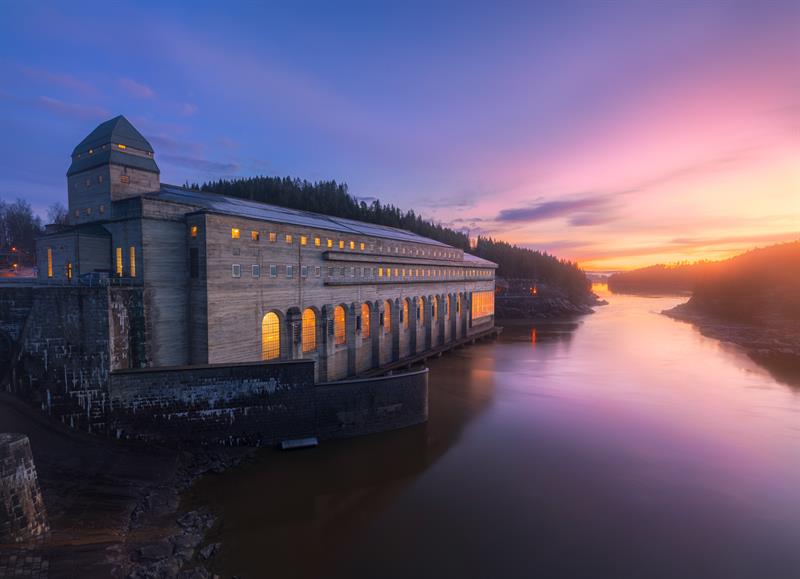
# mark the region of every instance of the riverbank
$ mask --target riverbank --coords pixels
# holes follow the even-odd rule
[[[202,578],[211,577],[204,567],[216,551],[216,545],[205,545],[205,537],[216,521],[204,508],[186,512],[181,507],[179,495],[203,474],[223,471],[239,463],[254,451],[242,448],[181,452],[151,445],[131,444],[82,434],[52,421],[9,394],[0,392],[0,423],[4,432],[20,432],[29,437],[51,531],[45,538],[32,543],[0,546],[0,578],[21,576],[60,578],[142,578],[169,577]]]
[[[700,307],[690,301],[661,312],[666,316],[692,324],[704,335],[721,341],[731,343],[743,349],[751,359],[769,371],[777,380],[800,387],[800,327],[772,316],[762,318],[762,323],[738,322],[710,314]]]
[[[536,320],[561,318],[578,315],[584,315],[594,313],[594,307],[608,304],[604,301],[597,298],[589,299],[584,303],[576,303],[565,297],[549,297],[527,296],[495,296],[495,314],[498,319],[517,319]]]

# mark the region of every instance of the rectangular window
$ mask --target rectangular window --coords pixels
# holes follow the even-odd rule
[[[394,268],[394,276],[398,278],[399,272],[398,268]]]
[[[198,228],[196,225],[192,225],[190,230],[190,234],[192,238],[196,238],[198,233]]]
[[[286,268],[286,277],[288,278],[292,278],[293,276],[293,265],[287,265]]]
[[[308,277],[308,266],[301,266],[301,277],[305,278]]]
[[[66,275],[67,279],[71,281],[73,276],[73,267],[72,262],[68,262],[66,265]]]
[[[260,237],[260,235],[258,231],[251,231],[251,240],[254,241],[259,241]]]
[[[362,242],[360,244],[360,250],[363,251],[365,250],[365,244],[366,243]]]
[[[293,239],[291,234],[285,234],[285,242],[288,244],[292,244]]]
[[[344,240],[339,240],[338,245],[339,249],[344,249],[345,244]]]
[[[307,244],[307,237],[303,235],[301,235],[300,238],[300,245],[302,246],[306,246]]]
[[[136,276],[136,252],[134,246],[129,246],[129,259],[130,261],[129,265],[130,277],[135,278]]]
[[[130,177],[127,175],[121,175],[120,178],[120,182],[124,184],[129,184],[130,182]]]
[[[256,264],[255,264],[251,266],[251,274],[253,278],[260,278],[260,265]]]
[[[276,242],[277,238],[277,233],[275,232],[269,232],[269,241],[272,242]]]
[[[316,266],[315,269],[315,275],[316,277],[320,277],[321,275],[321,268],[320,266]]]
[[[329,277],[333,277],[334,273],[334,268],[332,267],[328,267],[328,275]]]
[[[272,263],[269,267],[270,277],[274,278],[278,276],[277,269],[277,265],[273,264]]]
[[[329,249],[333,247],[333,240],[329,238],[327,240],[327,248],[329,248]]]
[[[240,239],[240,229],[236,228],[232,228],[231,231],[231,238],[234,239]]]
[[[240,278],[241,276],[241,265],[239,264],[232,264],[232,277],[235,278]]]
[[[123,247],[117,247],[116,250],[116,269],[115,269],[117,277],[122,277],[123,273]]]
[[[199,253],[198,248],[190,248],[190,264],[189,262],[190,276],[192,278],[199,278]]]
[[[53,275],[53,251],[51,247],[47,247],[47,277],[52,279]]]
[[[349,248],[350,250],[354,250],[355,248],[355,241],[351,240],[349,242]]]
[[[321,245],[321,238],[319,237],[315,237],[314,239],[314,243],[315,247],[320,247]]]
[[[472,316],[473,320],[492,315],[494,314],[494,291],[481,291],[479,292],[474,292],[472,296]]]

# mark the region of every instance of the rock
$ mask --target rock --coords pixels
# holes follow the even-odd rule
[[[207,560],[213,557],[221,546],[221,543],[212,543],[202,548],[200,552],[200,556],[205,560]]]
[[[140,547],[137,551],[138,556],[142,560],[158,561],[166,558],[172,555],[173,551],[173,546],[169,541],[165,540],[160,542]]]

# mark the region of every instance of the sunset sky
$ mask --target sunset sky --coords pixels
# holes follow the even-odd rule
[[[654,263],[724,257],[758,245],[800,238],[800,1],[783,2],[488,2],[481,5],[462,2],[286,2],[240,6],[206,3],[0,2],[0,198],[27,198],[42,215],[53,201],[66,201],[66,171],[71,150],[98,122],[122,113],[152,142],[164,183],[180,183],[263,174],[346,181],[355,197],[382,199],[457,228],[556,253],[593,270],[622,269]]]

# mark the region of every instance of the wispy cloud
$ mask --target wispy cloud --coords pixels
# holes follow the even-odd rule
[[[219,162],[201,158],[172,155],[160,155],[160,159],[170,164],[200,171],[206,173],[218,175],[230,175],[238,172],[241,168],[238,163],[233,163]]]
[[[187,117],[195,115],[199,110],[198,106],[192,103],[183,103],[180,108],[180,114]]]
[[[568,217],[570,224],[577,226],[592,225],[609,222],[615,219],[616,204],[612,196],[606,195],[589,195],[573,199],[538,202],[526,207],[521,207],[501,210],[495,220],[499,222],[533,222]]]
[[[89,105],[85,105],[65,102],[57,99],[45,96],[40,96],[36,101],[37,105],[62,117],[85,120],[100,120],[109,117],[110,113],[102,107]]]
[[[39,68],[25,66],[21,66],[20,69],[23,75],[28,79],[45,84],[62,88],[85,95],[93,95],[97,93],[96,89],[93,85],[74,76],[69,74],[54,72]]]
[[[155,91],[148,86],[128,78],[120,78],[118,81],[118,85],[127,93],[137,98],[146,99],[152,99],[155,95]]]

